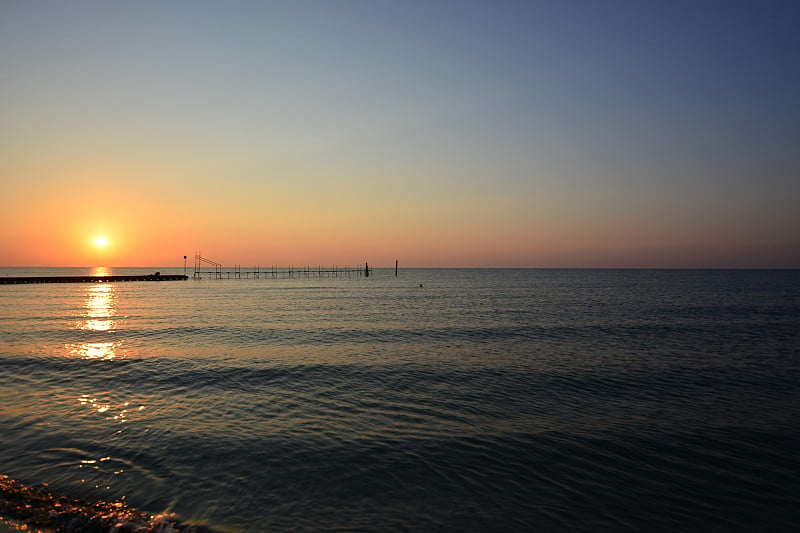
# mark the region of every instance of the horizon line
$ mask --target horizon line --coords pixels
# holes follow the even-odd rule
[[[800,265],[796,266],[570,266],[566,265],[562,266],[412,266],[398,267],[398,270],[419,269],[462,270],[800,270]],[[0,269],[46,268],[50,269],[69,268],[116,268],[139,269],[164,268],[183,269],[184,265],[157,265],[139,266],[117,265],[81,265],[59,266],[26,265],[22,266],[0,266]],[[267,268],[257,267],[259,273],[267,273],[273,268],[302,270],[307,267],[312,270],[311,265],[293,265],[271,265]],[[314,267],[329,267],[347,269],[360,268],[345,264],[333,264],[329,265],[319,264]],[[253,267],[242,268],[237,265],[229,267],[223,267],[223,271],[227,268],[234,269],[238,267],[240,272],[254,272]],[[369,266],[370,270],[394,270],[395,266]],[[195,271],[187,267],[187,271]]]

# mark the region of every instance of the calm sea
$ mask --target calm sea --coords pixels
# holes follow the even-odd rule
[[[0,529],[21,525],[67,531],[156,528],[172,520],[174,529],[227,532],[335,531],[796,531],[800,524],[800,271],[686,270],[405,270],[376,270],[373,276],[306,277],[93,284],[0,285],[0,475]],[[89,269],[0,269],[0,275],[85,274]],[[113,269],[113,275],[157,270]],[[183,273],[182,269],[159,269],[162,274]]]

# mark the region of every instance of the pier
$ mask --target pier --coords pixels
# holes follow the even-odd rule
[[[366,262],[363,267],[335,266],[276,266],[262,267],[257,265],[244,270],[240,264],[226,269],[219,263],[204,257],[199,253],[195,253],[192,279],[200,280],[205,277],[215,279],[303,278],[316,277],[368,277],[373,275],[373,269]],[[190,279],[186,272],[186,256],[184,256],[184,275],[163,275],[158,272],[144,275],[115,275],[101,276],[93,275],[71,276],[0,276],[0,284],[82,283],[100,283],[154,281],[182,281]],[[397,274],[397,261],[395,267],[395,277]]]
[[[231,269],[225,270],[221,264],[204,257],[197,253],[194,259],[193,279],[201,279],[205,276],[217,279],[241,279],[315,277],[354,277],[361,276],[368,277],[373,273],[367,262],[364,267],[336,266],[328,267],[307,265],[298,267],[292,266],[279,266],[261,267],[257,265],[243,270],[242,265],[234,265]]]
[[[12,277],[0,277],[0,284],[30,284],[53,283],[99,283],[122,282],[129,282],[152,281],[156,282],[167,281],[178,281],[187,280],[189,276],[183,275],[169,275],[151,274],[149,275],[89,276],[34,276]]]

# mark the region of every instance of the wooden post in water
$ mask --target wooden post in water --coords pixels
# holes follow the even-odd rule
[[[365,272],[365,277],[369,277],[369,268],[368,263],[365,263],[365,269],[364,274]]]
[[[396,259],[395,270],[395,275],[397,278],[398,274],[398,264],[399,260]]]

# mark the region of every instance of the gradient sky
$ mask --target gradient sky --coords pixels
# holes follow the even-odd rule
[[[9,0],[0,5],[0,266],[169,266],[198,251],[226,265],[351,264],[422,266],[617,267],[800,267],[800,1],[607,1],[262,1],[54,2]],[[106,235],[110,244],[101,250],[92,243],[97,235]]]

